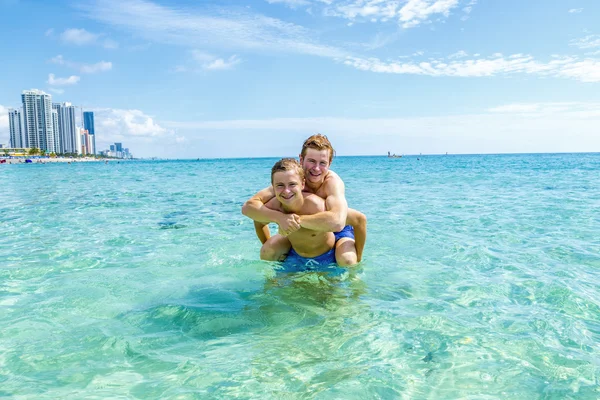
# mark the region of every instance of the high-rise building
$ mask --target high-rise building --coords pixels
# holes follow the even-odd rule
[[[55,148],[54,152],[60,152],[60,148],[59,129],[58,113],[56,109],[52,108],[52,119],[54,136]]]
[[[76,136],[77,134],[77,128],[75,124],[76,111],[75,106],[72,106],[71,103],[66,102],[64,103],[53,103],[52,105],[53,109],[57,111],[58,117],[58,128],[59,144],[57,152],[62,154],[69,153],[78,153]]]
[[[88,131],[84,129],[83,132],[82,137],[82,141],[84,145],[85,150],[85,154],[95,155],[95,148],[93,140],[94,136],[90,135]]]
[[[94,116],[93,112],[83,112],[83,117],[84,129],[88,130],[89,135],[93,135],[95,134],[94,125]]]
[[[112,157],[123,159],[132,159],[133,155],[130,153],[128,148],[124,148],[122,147],[122,143],[115,143],[110,145],[109,146],[109,150],[103,151],[102,154],[107,156]]]
[[[83,147],[82,135],[84,130],[81,127],[77,127],[76,130],[77,131],[76,138],[76,153],[80,155],[83,154],[84,154],[82,145]]]
[[[10,147],[15,148],[20,148],[27,147],[24,142],[23,131],[22,127],[21,114],[21,110],[17,109],[9,109],[8,112],[9,123],[10,141]]]
[[[23,113],[23,129],[26,147],[37,148],[50,152],[56,152],[56,139],[54,134],[52,114],[52,100],[51,95],[36,89],[23,91],[22,95]]]
[[[83,115],[84,129],[87,130],[89,135],[91,135],[92,146],[94,150],[92,154],[95,154],[95,135],[94,116],[93,112],[84,112]]]

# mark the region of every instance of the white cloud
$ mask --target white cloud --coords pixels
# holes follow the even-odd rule
[[[432,15],[441,14],[446,17],[448,16],[451,9],[458,6],[458,0],[439,0],[435,1],[427,0],[409,0],[407,4],[401,8],[399,12],[400,16],[400,20],[405,28],[408,28],[416,26],[427,20]]]
[[[61,38],[65,43],[77,45],[81,45],[92,44],[96,42],[100,35],[91,33],[83,29],[74,29],[67,29],[61,34]]]
[[[556,76],[576,79],[585,82],[600,82],[600,61],[590,60],[583,60],[566,64],[556,71]]]
[[[600,117],[600,102],[550,102],[546,103],[516,103],[499,106],[491,108],[488,111],[492,113],[497,113],[527,115],[533,117],[546,117],[554,115],[559,115],[576,118],[596,118]]]
[[[94,112],[98,144],[99,149],[105,149],[114,142],[122,142],[124,147],[128,147],[134,155],[143,157],[150,156],[160,156],[181,157],[182,153],[189,144],[185,135],[178,134],[176,129],[166,128],[163,124],[156,121],[154,117],[147,115],[143,111],[134,109],[93,108],[89,110]]]
[[[52,28],[46,30],[45,35],[46,36],[48,37],[53,35],[54,33],[54,29]]]
[[[51,85],[58,85],[56,86],[65,85],[71,85],[75,84],[80,81],[80,77],[78,76],[73,75],[66,78],[56,78],[54,74],[50,73],[48,79],[47,83]]]
[[[189,132],[188,145],[190,156],[198,155],[225,154],[229,156],[269,156],[297,154],[298,143],[310,132],[322,132],[328,135],[340,155],[365,154],[384,154],[391,149],[408,154],[431,153],[565,152],[576,151],[600,151],[600,137],[597,133],[597,128],[600,124],[600,103],[525,103],[495,107],[487,112],[452,116],[438,116],[395,118],[372,118],[368,119],[327,117],[321,118],[289,118],[258,120],[212,121],[192,122],[164,122],[165,126]],[[220,144],[217,139],[226,136],[239,143],[236,149]],[[257,131],[263,140],[258,142],[254,139]],[[270,148],[264,145],[270,143]]]
[[[572,40],[570,43],[571,46],[573,46],[577,47],[581,49],[588,49],[600,47],[600,35],[588,35],[588,36],[578,39]]]
[[[158,42],[186,46],[208,48],[221,51],[225,48],[267,52],[277,52],[298,53],[333,58],[340,58],[346,56],[347,52],[337,48],[320,44],[313,39],[310,31],[298,25],[242,10],[230,11],[214,8],[193,8],[188,9],[163,6],[144,0],[97,0],[79,5],[87,16],[98,21],[129,30],[146,39]]]
[[[60,65],[64,65],[68,67],[73,68],[78,70],[82,73],[86,73],[88,74],[112,70],[112,62],[101,61],[97,63],[93,64],[85,64],[72,62],[64,59],[63,55],[58,55],[49,60],[49,62]]]
[[[117,132],[125,136],[157,137],[164,136],[167,130],[154,122],[153,118],[144,114],[141,110],[127,110],[111,109],[106,121],[104,123],[119,128]]]
[[[459,0],[405,0],[401,1],[397,0],[345,0],[333,3],[331,2],[324,8],[324,14],[328,16],[334,16],[352,20],[359,20],[376,22],[379,21],[384,22],[392,20],[397,22],[404,28],[412,28],[424,23],[430,22],[432,17],[449,17],[450,11],[459,6]],[[469,1],[463,11],[467,14],[471,12],[472,7],[477,1]]]
[[[58,55],[49,60],[49,62],[61,65],[64,65],[66,61],[64,59],[62,55]]]
[[[139,110],[129,109],[95,108],[97,109],[92,109],[95,113],[95,122],[99,128],[103,131],[109,141],[125,138],[143,138],[147,139],[162,138],[173,136],[174,132],[165,128],[159,124],[150,116]]]
[[[216,59],[213,61],[204,66],[205,69],[210,70],[223,70],[230,69],[241,61],[240,60],[236,55],[234,55],[225,60],[220,58]]]
[[[350,20],[347,26],[352,26],[354,21],[386,22],[395,21],[404,28],[412,28],[424,23],[431,23],[433,19],[438,20],[449,17],[451,11],[462,4],[463,20],[466,20],[478,0],[357,0],[340,0],[335,2],[327,0],[265,0],[270,3],[284,3],[293,8],[304,6],[311,15],[314,8],[322,8],[322,14],[331,17],[338,17]]]
[[[421,61],[383,60],[358,56],[340,48],[321,44],[312,38],[312,33],[300,26],[240,9],[233,11],[223,8],[198,7],[186,9],[163,6],[146,0],[93,0],[80,6],[89,17],[104,23],[131,31],[148,40],[194,48],[199,47],[213,53],[237,49],[250,52],[292,52],[331,58],[360,70],[384,73],[411,74],[434,76],[477,77],[513,74],[531,74],[544,77],[554,77],[575,79],[585,82],[597,82],[597,62],[573,57],[558,57],[547,62],[539,61],[528,55],[514,54],[506,57],[498,52],[487,58],[475,54],[470,56],[463,50],[446,57]],[[311,0],[311,7],[325,7],[325,15],[333,15],[350,19],[379,19],[394,18],[407,27],[414,26],[447,17],[459,6],[474,7],[476,0],[347,0],[334,1]],[[230,69],[241,61],[237,55],[227,58],[213,56],[207,52],[193,56],[203,69]],[[573,45],[589,48],[596,46],[595,37],[587,37]],[[195,70],[189,66],[179,66],[174,71]],[[381,42],[375,41],[371,46],[376,48]]]
[[[200,63],[204,63],[213,61],[216,57],[214,55],[198,50],[192,50],[191,52],[192,56],[196,61]]]
[[[268,3],[273,4],[279,3],[284,4],[292,8],[295,8],[301,6],[306,6],[311,4],[310,1],[306,0],[266,0]]]
[[[569,9],[568,13],[581,13],[583,10],[583,8],[572,8],[574,9]]]
[[[232,55],[226,60],[205,52],[197,50],[192,50],[192,56],[197,62],[201,64],[202,69],[207,70],[221,70],[232,69],[236,65],[240,63],[241,61],[237,55]],[[176,72],[185,72],[189,68],[181,67],[176,68]]]
[[[113,49],[118,48],[118,43],[111,39],[106,39],[100,40],[105,35],[101,34],[92,33],[84,29],[71,28],[73,29],[67,29],[60,35],[61,39],[64,43],[81,46],[86,45],[93,45],[98,44],[102,46],[107,49]]]
[[[94,73],[104,71],[108,71],[112,69],[112,64],[113,63],[109,62],[102,61],[97,63],[89,65],[87,64],[81,64],[80,69],[81,73]]]
[[[580,60],[575,57],[558,57],[546,63],[536,61],[532,56],[517,54],[506,57],[498,53],[489,58],[449,61],[444,58],[425,62],[409,62],[393,61],[387,62],[374,58],[363,59],[365,58],[348,57],[343,63],[360,70],[383,73],[425,75],[439,77],[443,76],[456,77],[481,77],[520,73],[547,76],[571,78],[586,82],[600,82],[600,62],[592,60]]]
[[[499,106],[489,109],[490,112],[497,113],[529,113],[537,111],[541,108],[539,104],[524,104],[516,103],[507,105]]]
[[[447,58],[450,59],[464,58],[468,56],[468,55],[469,54],[462,50],[461,50],[457,52],[449,55]]]

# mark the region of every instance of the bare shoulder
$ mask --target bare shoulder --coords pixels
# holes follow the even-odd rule
[[[269,186],[261,190],[255,195],[265,202],[266,202],[274,198],[275,196],[274,190],[272,186]]]
[[[343,181],[339,175],[333,171],[329,169],[327,176],[324,181],[323,188],[327,195],[334,193],[339,190],[344,190],[345,185]]]
[[[265,207],[269,208],[269,209],[278,211],[282,211],[281,203],[276,199],[278,198],[273,197],[273,198],[266,203],[265,202]]]
[[[319,196],[315,194],[309,193],[303,193],[304,199],[303,214],[312,214],[320,212],[325,211],[325,203],[324,199]]]

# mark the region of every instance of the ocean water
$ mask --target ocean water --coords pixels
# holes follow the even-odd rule
[[[258,159],[9,165],[0,166],[0,396],[37,399],[77,398],[244,399],[595,399],[600,398],[600,154],[544,154],[401,157],[338,157],[331,166],[345,181],[349,205],[367,214],[369,231],[363,264],[336,279],[312,272],[284,278],[274,273],[274,264],[259,260],[260,242],[255,238],[251,221],[240,214],[242,202],[269,183],[270,168],[276,159]]]

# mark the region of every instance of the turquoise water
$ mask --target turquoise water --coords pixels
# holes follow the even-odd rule
[[[362,210],[369,218],[369,233],[363,265],[338,279],[310,273],[283,279],[274,273],[272,264],[258,260],[259,244],[250,221],[240,214],[242,202],[269,182],[269,171],[275,159],[262,159],[26,165],[1,165],[0,218],[0,395],[34,399],[83,398],[203,399],[207,398],[426,399],[484,398],[529,399],[598,399],[600,389],[600,154],[431,156],[390,159],[382,157],[339,157],[331,167],[344,178],[350,206]]]

